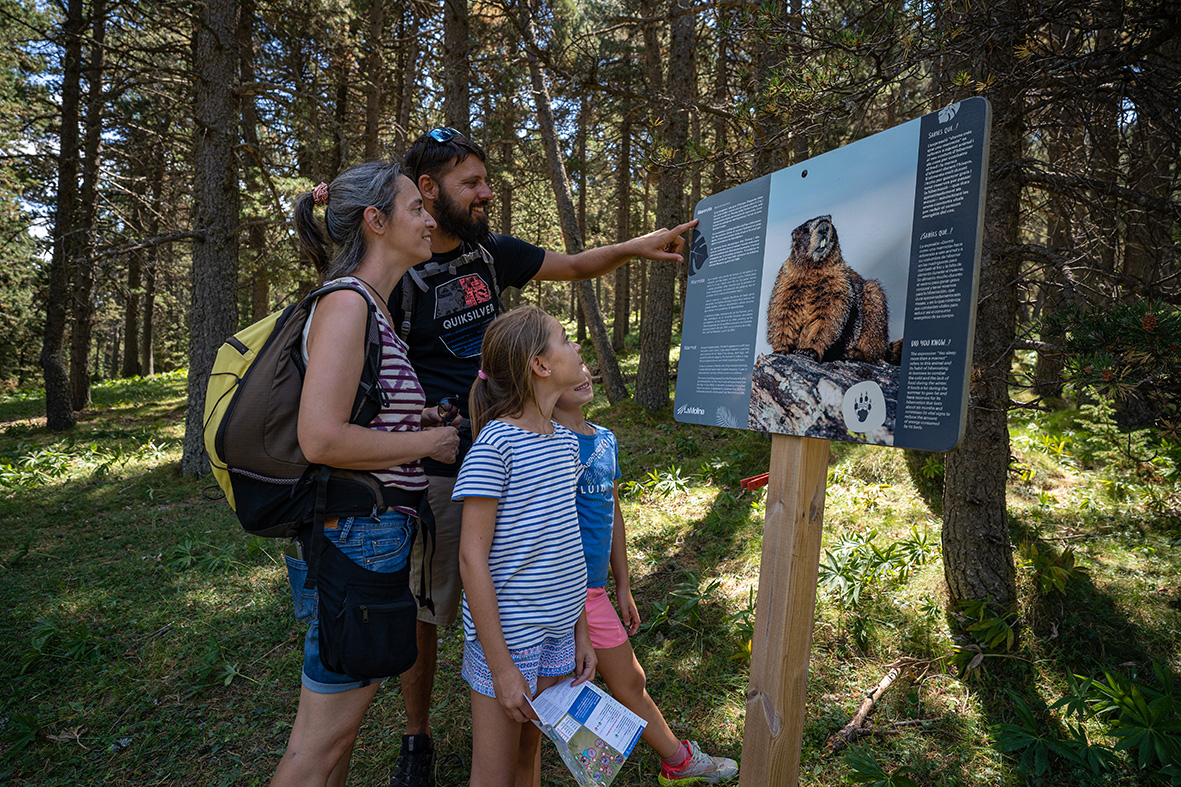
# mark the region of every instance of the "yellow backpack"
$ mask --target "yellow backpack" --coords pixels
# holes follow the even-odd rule
[[[230,337],[219,350],[207,386],[204,417],[204,440],[216,481],[246,532],[265,537],[292,537],[318,517],[365,515],[385,510],[385,489],[371,473],[326,467],[308,462],[298,444],[297,427],[305,366],[301,350],[303,331],[313,303],[327,293],[345,288],[361,293],[369,309],[365,364],[349,422],[366,426],[380,410],[386,398],[377,378],[381,367],[381,344],[375,303],[359,286],[338,281],[319,287],[297,303],[271,315]]]

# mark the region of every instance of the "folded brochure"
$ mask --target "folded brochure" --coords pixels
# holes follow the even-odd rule
[[[535,722],[552,741],[578,784],[588,787],[606,787],[611,784],[639,739],[647,723],[597,686],[589,682],[574,687],[572,678],[566,678],[538,695],[529,702],[540,721]]]

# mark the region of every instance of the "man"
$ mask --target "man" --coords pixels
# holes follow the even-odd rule
[[[466,396],[479,368],[483,332],[500,310],[499,291],[507,287],[524,287],[530,280],[575,281],[601,276],[632,258],[682,262],[683,232],[697,224],[695,220],[669,230],[661,229],[628,241],[569,255],[547,251],[519,239],[490,232],[486,209],[494,197],[487,183],[486,156],[481,147],[453,128],[435,128],[414,142],[404,156],[404,171],[419,187],[425,208],[439,225],[432,232],[432,259],[413,268],[390,297],[390,310],[399,334],[409,343],[409,356],[430,403],[444,402],[440,415],[453,403],[462,419],[460,452],[454,465],[424,460],[429,482],[428,499],[436,520],[435,556],[428,571],[433,609],[419,608],[417,664],[400,677],[408,727],[391,787],[424,787],[433,765],[434,748],[430,738],[429,711],[437,660],[437,627],[451,624],[457,616],[461,595],[458,554],[462,505],[450,501],[458,468],[471,443]],[[423,558],[421,538],[412,557],[411,587],[418,587]]]

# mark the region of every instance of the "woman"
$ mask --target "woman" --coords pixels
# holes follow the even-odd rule
[[[390,489],[387,498],[399,501],[379,517],[351,517],[327,521],[323,536],[357,564],[373,572],[392,573],[406,566],[414,531],[414,515],[427,482],[419,461],[428,456],[443,462],[454,462],[459,434],[452,426],[422,426],[426,399],[406,355],[406,345],[395,335],[385,304],[396,283],[411,266],[430,258],[430,231],[435,225],[413,183],[392,163],[368,162],[343,171],[331,184],[322,184],[296,199],[294,220],[301,246],[325,281],[344,280],[355,287],[326,294],[315,305],[305,333],[306,369],[298,425],[299,444],[309,462],[340,468],[371,471]],[[303,589],[308,564],[288,555],[287,562],[297,617],[308,622],[300,699],[288,746],[270,784],[344,786],[356,734],[380,683],[332,671],[320,659],[316,591]],[[387,402],[368,427],[348,422],[363,369],[369,304],[376,305],[382,341],[382,365],[379,378]],[[324,207],[324,226],[337,251],[330,260],[325,237],[313,211]]]

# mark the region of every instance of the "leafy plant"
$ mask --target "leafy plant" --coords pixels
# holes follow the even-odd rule
[[[1154,670],[1163,687],[1161,692],[1121,675],[1105,671],[1105,680],[1090,683],[1096,699],[1092,707],[1098,715],[1115,715],[1117,724],[1110,732],[1117,740],[1114,748],[1118,751],[1135,751],[1139,768],[1181,764],[1181,719],[1175,713],[1172,676],[1165,668],[1154,664]]]
[[[85,622],[79,622],[76,627],[66,628],[54,620],[43,619],[35,622],[30,639],[31,649],[22,655],[20,672],[24,674],[32,665],[44,657],[59,659],[71,662],[84,662],[96,663],[101,661],[102,649],[105,641],[91,632]]]
[[[6,749],[0,757],[0,761],[9,761],[14,759],[26,748],[36,740],[41,725],[36,716],[31,713],[13,712],[4,719],[7,734],[3,737],[7,745]]]
[[[899,580],[905,581],[914,569],[926,565],[934,555],[941,549],[929,531],[920,529],[917,525],[912,525],[907,536],[896,542],[894,546],[894,562]]]
[[[1008,692],[1016,718],[1016,722],[998,724],[997,745],[1000,750],[1007,753],[1021,752],[1020,766],[1023,771],[1030,772],[1039,777],[1046,773],[1049,768],[1050,756],[1054,755],[1073,761],[1075,757],[1071,747],[1049,732],[1022,698],[1014,692]]]
[[[692,476],[682,474],[680,467],[675,465],[663,471],[657,470],[651,471],[647,474],[644,485],[648,491],[662,497],[668,497],[686,492],[693,480]]]
[[[226,656],[222,645],[217,639],[210,637],[207,641],[200,663],[194,671],[195,682],[199,688],[215,685],[229,686],[236,679],[240,677],[248,680],[252,680],[241,671],[239,663],[230,661]]]
[[[854,535],[842,537],[829,549],[824,549],[819,568],[819,585],[845,607],[856,606],[867,588],[893,581],[905,581],[916,567],[926,564],[937,548],[929,534],[912,525],[908,536],[883,548],[873,543],[878,531],[873,530],[861,537]]]
[[[1072,547],[1067,547],[1060,552],[1056,552],[1049,546],[1031,541],[1025,541],[1019,547],[1021,556],[1018,561],[1019,566],[1031,570],[1040,595],[1047,596],[1054,592],[1065,595],[1067,584],[1073,580],[1083,576],[1087,573],[1086,568],[1078,565]]]
[[[1110,747],[1089,741],[1085,727],[1081,724],[1066,724],[1070,736],[1063,742],[1070,753],[1070,758],[1078,764],[1086,768],[1093,774],[1098,776],[1115,768],[1117,755]]]
[[[749,587],[748,592],[748,599],[746,605],[727,617],[740,641],[740,650],[731,657],[734,660],[748,661],[750,657],[755,622],[756,606],[756,592],[754,587]]]
[[[1068,688],[1066,693],[1058,700],[1050,706],[1051,710],[1063,709],[1067,717],[1072,717],[1081,722],[1091,715],[1091,705],[1093,701],[1092,678],[1071,674],[1067,676]]]
[[[220,548],[197,539],[190,535],[172,546],[163,558],[164,564],[175,571],[183,571],[194,567],[214,571],[224,570],[237,563],[228,548]]]
[[[721,581],[717,579],[710,580],[704,587],[700,586],[697,576],[691,572],[685,571],[686,578],[675,584],[663,602],[657,605],[656,612],[644,626],[646,630],[654,629],[664,623],[691,628],[699,622],[699,607],[702,601],[713,595],[721,585]]]
[[[868,787],[919,787],[916,783],[905,774],[913,772],[912,768],[908,766],[901,767],[888,774],[874,755],[865,748],[854,745],[849,747],[844,758],[846,763],[853,772],[847,778],[848,782],[868,785]]]
[[[966,631],[973,635],[978,643],[987,649],[996,649],[1002,645],[1005,651],[1011,650],[1016,638],[1013,626],[1015,614],[997,612],[989,602],[969,599],[962,602],[959,606],[960,615],[969,622],[966,627]]]
[[[920,471],[921,476],[929,481],[933,481],[942,478],[945,472],[945,464],[939,455],[933,454],[926,457],[925,461]]]

